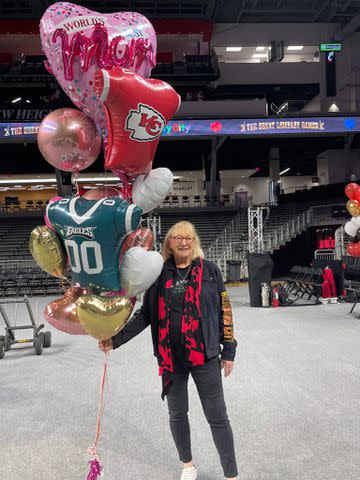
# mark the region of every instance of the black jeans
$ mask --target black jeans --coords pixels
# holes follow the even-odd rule
[[[188,384],[189,372],[192,375],[197,389],[206,418],[210,426],[213,438],[218,452],[225,477],[234,477],[238,476],[234,447],[233,435],[229,420],[227,415],[223,392],[220,364],[218,357],[216,357],[207,361],[204,365],[188,368],[175,368],[174,378],[174,382],[167,397],[170,419],[170,427],[179,455],[179,459],[184,463],[189,463],[192,459],[190,440],[190,428],[188,418]]]

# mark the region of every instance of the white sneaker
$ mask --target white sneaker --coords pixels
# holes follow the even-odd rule
[[[181,479],[182,480],[196,480],[197,478],[197,470],[194,466],[189,468],[184,468],[182,472]]]

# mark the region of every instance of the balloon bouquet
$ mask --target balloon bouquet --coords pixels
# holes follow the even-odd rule
[[[353,182],[347,185],[345,189],[345,194],[349,199],[346,204],[346,207],[349,213],[352,217],[350,221],[345,224],[344,229],[346,233],[350,238],[350,242],[347,246],[347,253],[351,256],[360,256],[360,244],[358,236],[358,232],[360,228],[360,186]]]
[[[110,14],[100,14],[78,5],[63,2],[54,4],[47,9],[40,22],[40,32],[43,50],[47,58],[47,67],[79,110],[65,108],[52,112],[41,123],[38,135],[38,145],[43,156],[53,166],[76,175],[95,161],[103,144],[106,168],[118,175],[122,188],[107,187],[89,190],[83,196],[55,197],[48,204],[45,217],[46,226],[39,226],[32,231],[30,238],[30,251],[40,267],[48,273],[65,280],[68,265],[71,270],[72,285],[63,296],[47,305],[45,315],[48,322],[61,331],[76,335],[88,334],[99,340],[107,339],[121,330],[130,317],[137,295],[149,288],[161,272],[163,260],[158,252],[152,251],[153,239],[150,230],[139,227],[142,214],[152,210],[161,203],[170,190],[173,179],[171,171],[165,168],[152,169],[152,163],[160,136],[166,124],[179,107],[181,99],[169,84],[156,79],[148,79],[156,60],[156,35],[150,22],[138,13],[122,12]],[[96,480],[102,469],[96,449],[99,437],[103,397],[103,389],[107,366],[107,353],[105,359],[96,436],[91,452],[89,480]]]

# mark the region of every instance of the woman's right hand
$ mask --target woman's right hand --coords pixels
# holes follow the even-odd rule
[[[113,345],[112,338],[108,338],[110,339],[103,340],[98,342],[99,348],[105,353],[106,353],[113,349]]]

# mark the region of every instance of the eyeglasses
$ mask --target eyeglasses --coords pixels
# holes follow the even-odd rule
[[[186,243],[190,245],[191,244],[193,243],[194,239],[194,237],[189,236],[183,237],[185,236],[173,236],[170,238],[172,238],[176,241],[174,242],[181,244],[184,239]]]

